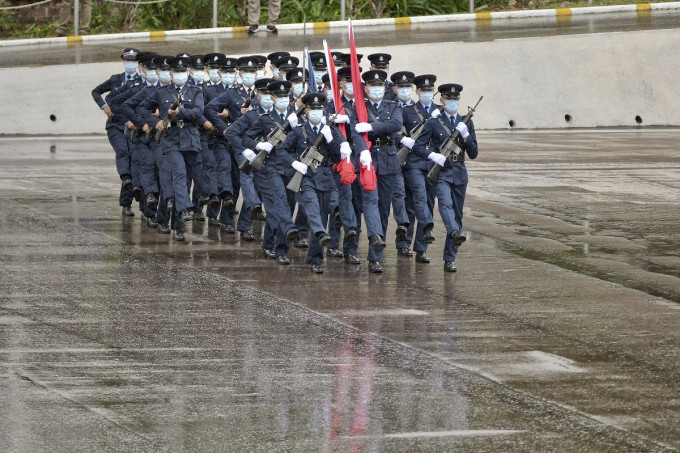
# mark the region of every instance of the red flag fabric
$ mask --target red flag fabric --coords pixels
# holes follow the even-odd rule
[[[352,184],[356,179],[356,175],[354,166],[350,159],[342,159],[333,165],[333,169],[339,173],[341,183],[347,185]]]
[[[369,169],[366,165],[361,165],[360,179],[362,186],[365,191],[371,191],[376,190],[377,184],[377,178],[374,165],[371,164]]]

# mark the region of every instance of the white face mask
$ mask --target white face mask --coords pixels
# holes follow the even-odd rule
[[[159,80],[159,76],[156,70],[148,70],[146,73],[146,80],[150,83],[154,84]]]
[[[325,74],[327,74],[327,72],[325,71],[315,71],[314,74],[315,81],[317,84],[321,84],[322,83],[322,79]]]
[[[311,123],[316,124],[320,123],[321,120],[324,115],[324,113],[323,109],[314,109],[308,111],[307,116],[308,118]]]
[[[264,78],[265,76],[265,72],[262,68],[262,70],[257,70],[256,75],[256,80],[260,80]]]
[[[268,94],[264,95],[260,95],[260,104],[264,109],[268,110],[272,107],[274,102],[273,101],[272,96]]]
[[[286,110],[290,104],[290,99],[287,97],[282,97],[280,98],[276,98],[275,102],[277,109],[282,110]]]
[[[138,67],[138,63],[135,61],[125,61],[124,64],[125,72],[130,75],[135,74],[133,73],[137,72]]]
[[[242,81],[245,86],[249,87],[253,86],[254,83],[256,79],[256,74],[252,73],[242,73],[241,76]]]
[[[401,87],[397,89],[397,95],[399,99],[403,102],[407,102],[411,98],[412,92],[412,88],[410,87]]]
[[[353,96],[353,84],[350,82],[346,83],[345,82],[344,92],[347,94],[351,96]]]
[[[164,83],[169,83],[172,79],[170,71],[166,70],[159,72],[159,80]]]
[[[273,69],[273,77],[278,80],[282,80],[280,78],[280,70],[278,68],[274,68],[276,69]]]
[[[296,96],[296,97],[301,95],[303,90],[303,84],[301,83],[297,83],[292,85],[292,88],[294,96]]]
[[[203,71],[193,71],[192,73],[192,77],[194,81],[198,84],[200,84],[204,83],[205,79],[205,72]]]
[[[221,77],[222,83],[228,86],[232,85],[234,82],[236,77],[235,73],[223,73]]]
[[[221,80],[221,76],[218,69],[210,69],[208,72],[209,77],[212,82],[215,83],[219,82]]]
[[[188,73],[186,72],[178,72],[172,74],[173,83],[178,86],[182,86],[187,83],[188,77]]]

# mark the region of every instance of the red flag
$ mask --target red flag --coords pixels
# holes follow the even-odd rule
[[[364,93],[362,87],[362,82],[354,37],[352,23],[349,19],[350,58],[351,73],[354,92],[355,108],[359,122],[368,122],[368,114],[365,102]],[[376,186],[377,178],[374,165],[366,166],[360,164],[360,180],[365,191],[375,190]],[[370,151],[371,143],[368,137],[368,133],[361,133]]]
[[[326,56],[328,74],[331,85],[331,89],[333,93],[334,103],[336,113],[339,113],[343,107],[340,102],[341,100],[339,85],[337,78],[337,73],[331,51],[330,50],[325,40],[323,40],[323,44]],[[345,138],[347,138],[346,124],[342,123],[338,124],[338,128]]]

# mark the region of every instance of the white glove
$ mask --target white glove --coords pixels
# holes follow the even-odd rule
[[[260,151],[265,151],[268,153],[270,153],[273,148],[273,146],[268,142],[260,142],[256,145],[256,149]]]
[[[365,166],[367,166],[370,171],[370,165],[372,161],[370,151],[366,150],[362,150],[360,154],[360,163]]]
[[[293,112],[287,118],[291,127],[293,128],[297,126],[299,120],[297,115]]]
[[[462,122],[460,122],[456,125],[455,129],[460,132],[461,136],[465,139],[469,136],[469,132],[468,128],[466,124]]]
[[[349,117],[348,115],[340,114],[338,114],[335,118],[335,123],[337,124],[344,123],[348,123],[350,122]]]
[[[438,165],[439,165],[443,167],[444,166],[446,162],[446,158],[442,154],[434,152],[432,152],[428,155],[428,159],[431,160]]]
[[[409,137],[403,137],[400,142],[401,144],[405,145],[408,149],[412,149],[416,141]]]
[[[439,108],[436,108],[431,112],[430,117],[432,118],[436,118],[440,116],[441,114],[441,112]]]
[[[331,130],[329,126],[327,125],[326,125],[321,128],[320,132],[325,138],[328,144],[333,140],[333,135]]]
[[[356,132],[361,133],[374,131],[370,123],[356,123],[355,128]]]
[[[292,162],[291,166],[297,171],[304,175],[306,175],[308,167],[308,166],[299,161],[295,160],[297,161]]]
[[[343,142],[340,146],[340,154],[342,159],[345,159],[350,157],[352,152],[351,148],[348,142]]]
[[[251,162],[256,158],[256,154],[251,150],[249,149],[245,149],[242,153],[245,158],[250,162]]]

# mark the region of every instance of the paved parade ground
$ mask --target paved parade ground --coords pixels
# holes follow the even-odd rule
[[[147,227],[139,217],[121,217],[113,152],[105,137],[0,137],[0,444],[3,451],[41,452],[284,451],[539,451],[638,452],[680,450],[680,227],[680,129],[656,128],[543,131],[478,131],[479,159],[467,162],[470,176],[463,228],[468,237],[456,261],[458,273],[444,273],[441,258],[444,230],[437,212],[430,264],[418,264],[394,251],[394,224],[389,225],[383,275],[368,274],[366,261],[355,267],[329,257],[323,275],[311,275],[302,250],[292,249],[290,267],[262,257],[260,246],[196,221],[188,226],[184,244]],[[365,259],[365,234],[358,253]]]

